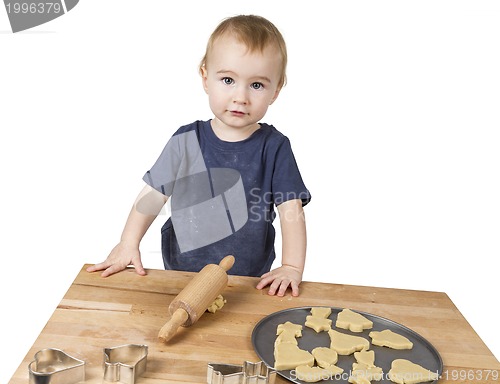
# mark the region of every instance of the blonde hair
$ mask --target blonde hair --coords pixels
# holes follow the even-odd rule
[[[275,46],[281,56],[281,74],[278,83],[278,89],[286,84],[287,49],[284,39],[280,32],[275,25],[263,17],[254,15],[239,15],[225,19],[219,24],[210,37],[208,41],[205,54],[200,63],[200,74],[205,66],[215,41],[226,34],[230,34],[235,37],[248,48],[250,52],[262,52],[269,46]]]

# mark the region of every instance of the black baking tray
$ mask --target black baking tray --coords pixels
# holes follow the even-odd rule
[[[343,308],[331,307],[332,312],[329,317],[332,321],[332,328],[340,332],[366,338],[370,343],[370,350],[375,351],[375,365],[383,369],[383,379],[375,383],[392,383],[387,376],[393,360],[398,359],[406,359],[441,375],[443,368],[442,360],[437,350],[427,340],[417,333],[403,325],[379,316],[364,312],[354,310],[373,322],[373,328],[360,332],[353,332],[335,327],[337,316]],[[267,365],[274,367],[274,343],[276,339],[277,326],[287,321],[303,325],[302,337],[297,338],[299,348],[310,351],[316,347],[330,347],[330,338],[327,332],[316,333],[313,329],[305,326],[306,316],[310,315],[311,307],[297,307],[275,312],[265,317],[256,324],[252,333],[252,343],[256,353]],[[385,347],[376,346],[371,343],[371,338],[367,335],[372,331],[380,331],[388,329],[408,338],[413,344],[413,348],[409,350],[397,350]],[[353,354],[347,356],[339,355],[337,366],[344,369],[344,373],[338,377],[320,381],[322,383],[348,383],[348,376],[352,369],[352,364],[356,361]],[[304,383],[297,379],[291,370],[285,370],[276,372],[283,377],[295,383]]]

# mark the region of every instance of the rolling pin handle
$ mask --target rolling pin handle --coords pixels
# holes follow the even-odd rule
[[[229,255],[225,257],[220,261],[219,266],[227,272],[230,268],[231,269],[234,264],[235,260],[234,256],[230,255]]]
[[[189,316],[187,312],[182,308],[177,308],[170,319],[160,330],[158,337],[164,343],[170,340],[175,334],[178,328],[187,321]]]

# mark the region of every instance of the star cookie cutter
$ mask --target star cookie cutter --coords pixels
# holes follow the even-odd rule
[[[74,384],[85,380],[85,362],[71,356],[59,349],[47,348],[39,351],[35,354],[34,359],[28,366],[29,372],[29,384]]]
[[[238,365],[214,363],[209,363],[207,371],[207,384],[274,384],[276,377],[276,370],[268,366],[262,361],[255,363],[245,361],[242,365]]]
[[[148,349],[147,345],[128,344],[115,347],[107,348],[104,349],[104,381],[117,382],[128,384],[134,384],[136,379],[143,374],[146,369]]]

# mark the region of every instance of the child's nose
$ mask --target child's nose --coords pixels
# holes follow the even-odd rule
[[[237,86],[239,87],[235,87],[233,95],[233,102],[239,104],[247,104],[248,100],[248,97],[246,88],[241,86]]]

